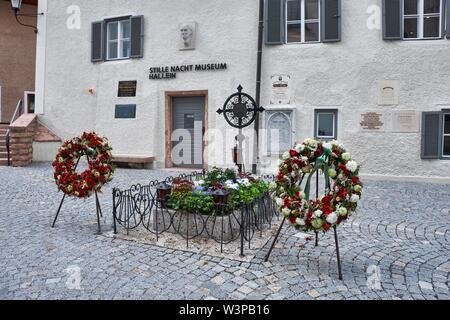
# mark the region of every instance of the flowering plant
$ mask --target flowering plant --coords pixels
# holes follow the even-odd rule
[[[350,215],[355,212],[362,193],[362,185],[359,178],[359,171],[360,167],[352,158],[351,154],[346,151],[342,144],[336,141],[326,142],[317,141],[313,139],[306,139],[303,143],[299,143],[292,149],[283,154],[278,170],[276,181],[271,183],[270,189],[277,206],[287,220],[298,230],[311,231],[328,231],[331,227],[339,225],[343,221],[347,220]],[[317,199],[309,200],[309,178],[304,191],[301,187],[301,183],[306,175],[310,176],[318,169],[321,162],[326,179],[327,191]],[[328,185],[328,178],[332,180],[332,184]]]
[[[178,210],[179,209],[190,212],[198,212],[202,214],[207,214],[214,215],[220,213],[214,201],[213,192],[220,189],[224,189],[230,192],[225,209],[227,212],[235,210],[239,207],[242,202],[249,203],[261,196],[268,191],[268,187],[267,183],[260,179],[249,174],[237,174],[233,169],[223,169],[215,167],[201,178],[193,182],[182,180],[175,180],[171,195],[167,204],[170,209]]]
[[[111,163],[112,159],[111,148],[106,138],[99,137],[96,133],[85,133],[80,136],[67,141],[59,148],[56,158],[52,165],[54,169],[54,178],[59,190],[63,192],[67,195],[82,198],[86,198],[92,195],[96,191],[100,191],[103,185],[112,180],[114,169]],[[80,174],[76,173],[76,168],[79,161],[82,156],[87,156],[88,162],[88,168]]]

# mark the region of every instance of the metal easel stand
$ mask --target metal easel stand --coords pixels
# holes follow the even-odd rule
[[[338,272],[339,280],[343,280],[343,278],[340,257],[339,244],[338,239],[337,230],[336,226],[333,226],[334,232],[334,237],[336,249]],[[286,217],[284,217],[277,232],[271,245],[268,252],[265,257],[264,262],[268,261],[273,250],[278,239],[284,224],[286,220]],[[318,196],[318,170],[316,173],[316,199]],[[315,245],[317,248],[318,244],[318,232],[315,232]],[[303,176],[302,179],[303,181]]]
[[[99,199],[98,198],[98,194],[96,190],[95,191],[96,213],[97,217],[97,230],[96,234],[98,235],[102,233],[101,228],[100,221],[100,217],[103,217]],[[64,201],[66,197],[65,193],[61,201],[54,219],[52,224],[52,228],[54,228],[56,224],[59,215]],[[78,166],[80,159],[81,158],[79,158],[76,164],[75,169],[76,170]],[[86,155],[88,162],[89,164],[89,156]]]

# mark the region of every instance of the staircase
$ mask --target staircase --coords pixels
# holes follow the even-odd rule
[[[8,164],[8,158],[6,144],[6,133],[9,126],[8,124],[0,124],[0,166],[7,166]]]

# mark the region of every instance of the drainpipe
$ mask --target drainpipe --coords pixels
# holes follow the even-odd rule
[[[259,14],[258,37],[257,65],[256,80],[256,91],[255,98],[256,106],[260,108],[261,84],[261,72],[262,58],[263,40],[264,18],[264,0],[259,0]],[[256,175],[257,169],[257,165],[259,161],[259,133],[260,115],[258,111],[255,121],[255,133],[254,156],[254,160],[252,166],[252,173]]]

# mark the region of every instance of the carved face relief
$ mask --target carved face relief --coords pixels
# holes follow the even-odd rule
[[[181,41],[180,49],[183,50],[191,49],[195,49],[195,32],[196,26],[195,28],[195,23],[185,23],[179,26],[180,33]]]

